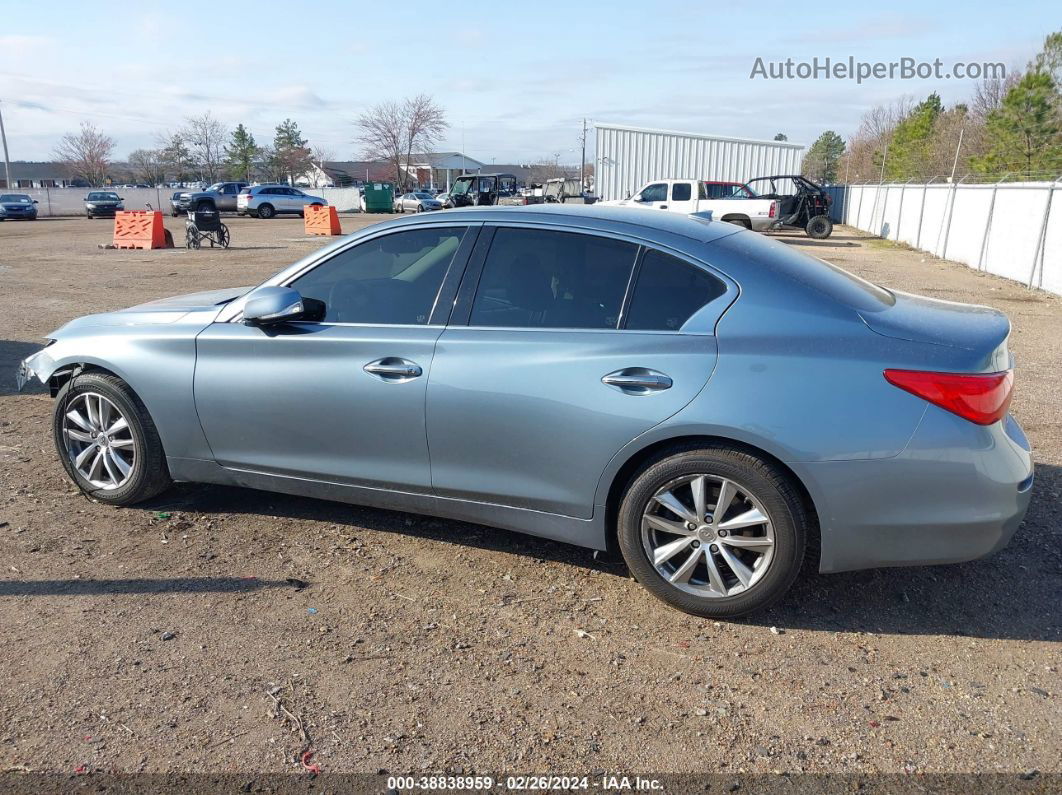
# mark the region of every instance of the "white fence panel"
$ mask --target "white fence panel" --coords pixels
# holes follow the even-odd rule
[[[834,186],[829,189],[833,200],[831,214],[834,219],[884,238],[901,242],[942,257],[1062,295],[1062,179],[1053,183],[952,184],[948,183]]]

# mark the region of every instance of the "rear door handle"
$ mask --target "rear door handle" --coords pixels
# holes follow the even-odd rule
[[[420,376],[423,372],[421,367],[416,363],[397,357],[385,357],[364,365],[364,371],[386,382],[404,382]]]
[[[602,377],[601,382],[626,394],[637,395],[645,395],[671,388],[673,384],[672,379],[665,374],[646,368],[632,367],[612,372]]]
[[[669,207],[665,204],[666,205],[660,205],[659,208],[663,210],[669,209],[667,208]]]

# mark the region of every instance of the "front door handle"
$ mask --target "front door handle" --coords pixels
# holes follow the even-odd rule
[[[404,382],[420,376],[423,372],[421,367],[416,363],[397,357],[385,357],[364,365],[364,371],[386,382]]]
[[[665,374],[647,368],[631,367],[612,372],[602,377],[601,382],[626,394],[637,395],[645,395],[671,388],[673,384],[672,379]]]
[[[661,205],[659,205],[659,209],[666,210],[668,209],[668,206],[665,204]]]

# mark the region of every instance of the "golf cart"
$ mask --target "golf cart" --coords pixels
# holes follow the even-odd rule
[[[779,207],[779,226],[804,228],[809,237],[816,239],[826,239],[832,234],[833,224],[828,215],[831,199],[824,189],[800,175],[776,175],[752,179],[746,183],[754,192],[758,198],[777,200]]]
[[[478,206],[490,206],[498,204],[500,198],[515,195],[517,191],[517,177],[512,174],[466,174],[457,178],[450,190],[446,206],[453,207]]]

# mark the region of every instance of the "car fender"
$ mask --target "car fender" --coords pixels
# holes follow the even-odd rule
[[[196,414],[193,393],[193,379],[195,364],[195,335],[210,322],[199,316],[197,320],[154,325],[108,326],[65,328],[53,333],[55,341],[25,360],[24,366],[45,385],[55,376],[61,376],[80,366],[103,369],[122,379],[143,402],[157,429],[167,457],[211,459],[211,454]]]

